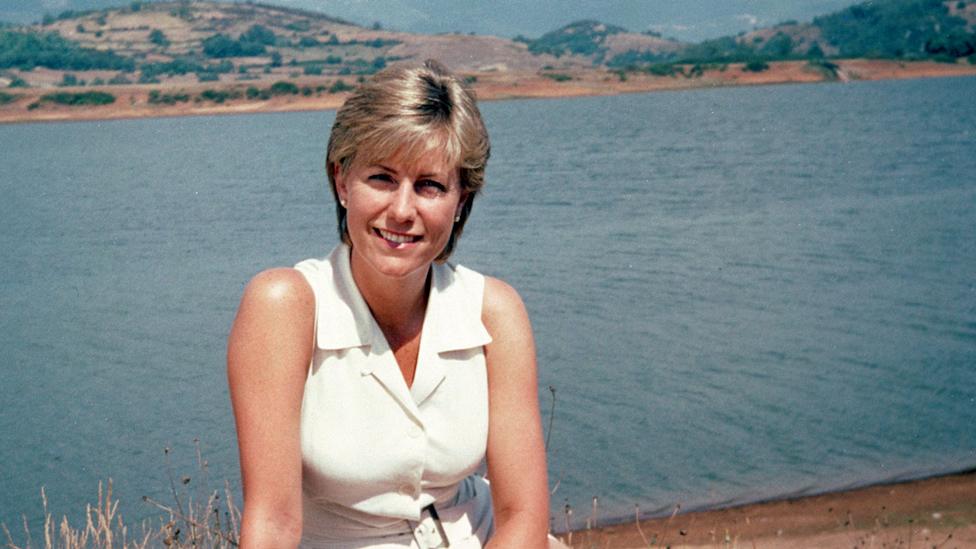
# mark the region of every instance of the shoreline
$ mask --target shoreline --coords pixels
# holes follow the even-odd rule
[[[867,81],[976,76],[976,65],[939,63],[932,61],[912,61],[852,59],[830,61],[838,67],[833,73],[815,70],[805,61],[772,62],[763,72],[747,72],[741,63],[711,67],[695,75],[654,76],[645,72],[621,73],[592,69],[580,69],[557,74],[505,72],[485,72],[467,76],[475,79],[474,89],[480,101],[582,97],[726,87],[806,83]],[[206,90],[242,90],[249,86],[270,86],[271,80],[209,83],[162,86],[139,85],[61,88],[16,88],[5,91],[18,96],[0,107],[0,124],[11,123],[82,121],[279,112],[305,112],[337,109],[347,97],[346,93],[278,95],[265,100],[229,99],[218,103],[199,100],[167,105],[149,103],[149,92],[180,93],[197,96]],[[28,109],[29,104],[39,102],[42,95],[56,91],[77,92],[98,90],[113,94],[116,98],[114,103],[102,106],[67,106],[45,103],[35,109]],[[292,81],[296,86],[319,87],[335,79],[304,77]]]
[[[571,547],[629,548],[634,547],[733,547],[782,548],[794,547],[845,548],[862,546],[909,547],[914,543],[922,547],[976,547],[976,468],[965,471],[920,479],[887,483],[813,495],[790,497],[727,507],[681,512],[679,505],[669,516],[610,520],[606,525],[556,534],[558,538]]]

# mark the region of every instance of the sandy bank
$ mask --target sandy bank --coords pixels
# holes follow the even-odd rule
[[[747,72],[740,63],[713,67],[693,75],[690,67],[683,67],[684,74],[656,76],[645,73],[612,73],[598,68],[557,73],[486,72],[468,76],[476,77],[475,90],[481,100],[498,100],[522,98],[552,98],[619,94],[714,87],[816,82],[947,77],[976,75],[976,65],[856,59],[837,61],[838,70],[835,75],[813,69],[804,61],[770,63],[770,69],[760,72]],[[322,110],[334,109],[341,105],[347,94],[316,93],[311,95],[279,95],[266,100],[228,99],[220,103],[195,99],[205,90],[242,90],[248,86],[269,87],[271,82],[254,81],[242,83],[198,83],[165,87],[140,85],[73,88],[20,88],[3,90],[18,97],[0,107],[0,123],[22,122],[108,119]],[[96,89],[116,95],[116,101],[110,105],[73,107],[44,102],[34,109],[27,108],[45,94],[55,91],[90,91]],[[189,94],[194,100],[169,105],[149,103],[149,93],[153,91]],[[320,87],[332,81],[328,79],[304,77],[292,81],[298,86]]]
[[[876,486],[848,491],[703,512],[696,512],[638,522],[634,520],[616,525],[559,536],[574,548],[704,547],[783,548],[836,548],[869,547],[967,548],[976,547],[976,472],[897,484]]]

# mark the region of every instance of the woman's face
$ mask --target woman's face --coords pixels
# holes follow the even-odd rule
[[[362,273],[363,268],[375,274],[393,278],[407,277],[411,275],[426,276],[428,267],[444,249],[450,237],[456,215],[460,212],[464,197],[460,187],[458,168],[447,163],[441,154],[431,153],[416,159],[406,159],[397,154],[390,158],[367,164],[354,162],[347,171],[335,166],[335,180],[337,193],[347,209],[347,227],[352,246],[353,268]]]

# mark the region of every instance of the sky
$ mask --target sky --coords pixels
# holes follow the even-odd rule
[[[853,5],[857,0],[501,0],[261,0],[261,2],[318,11],[365,25],[378,22],[386,29],[425,33],[455,32],[485,34],[509,37],[519,35],[534,38],[578,19],[594,19],[636,31],[652,30],[682,40],[695,42],[770,25],[789,19],[804,21]],[[38,21],[44,13],[56,14],[69,9],[76,10],[126,5],[131,2],[122,0],[0,0],[0,20],[21,23]]]

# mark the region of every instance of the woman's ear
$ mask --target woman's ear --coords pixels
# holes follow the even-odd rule
[[[455,222],[460,221],[460,217],[464,209],[466,202],[469,197],[469,192],[462,192],[462,194],[455,211]]]
[[[347,194],[348,190],[346,181],[340,163],[336,162],[331,165],[329,169],[331,170],[335,187],[336,193],[340,202],[344,205],[347,199]]]

